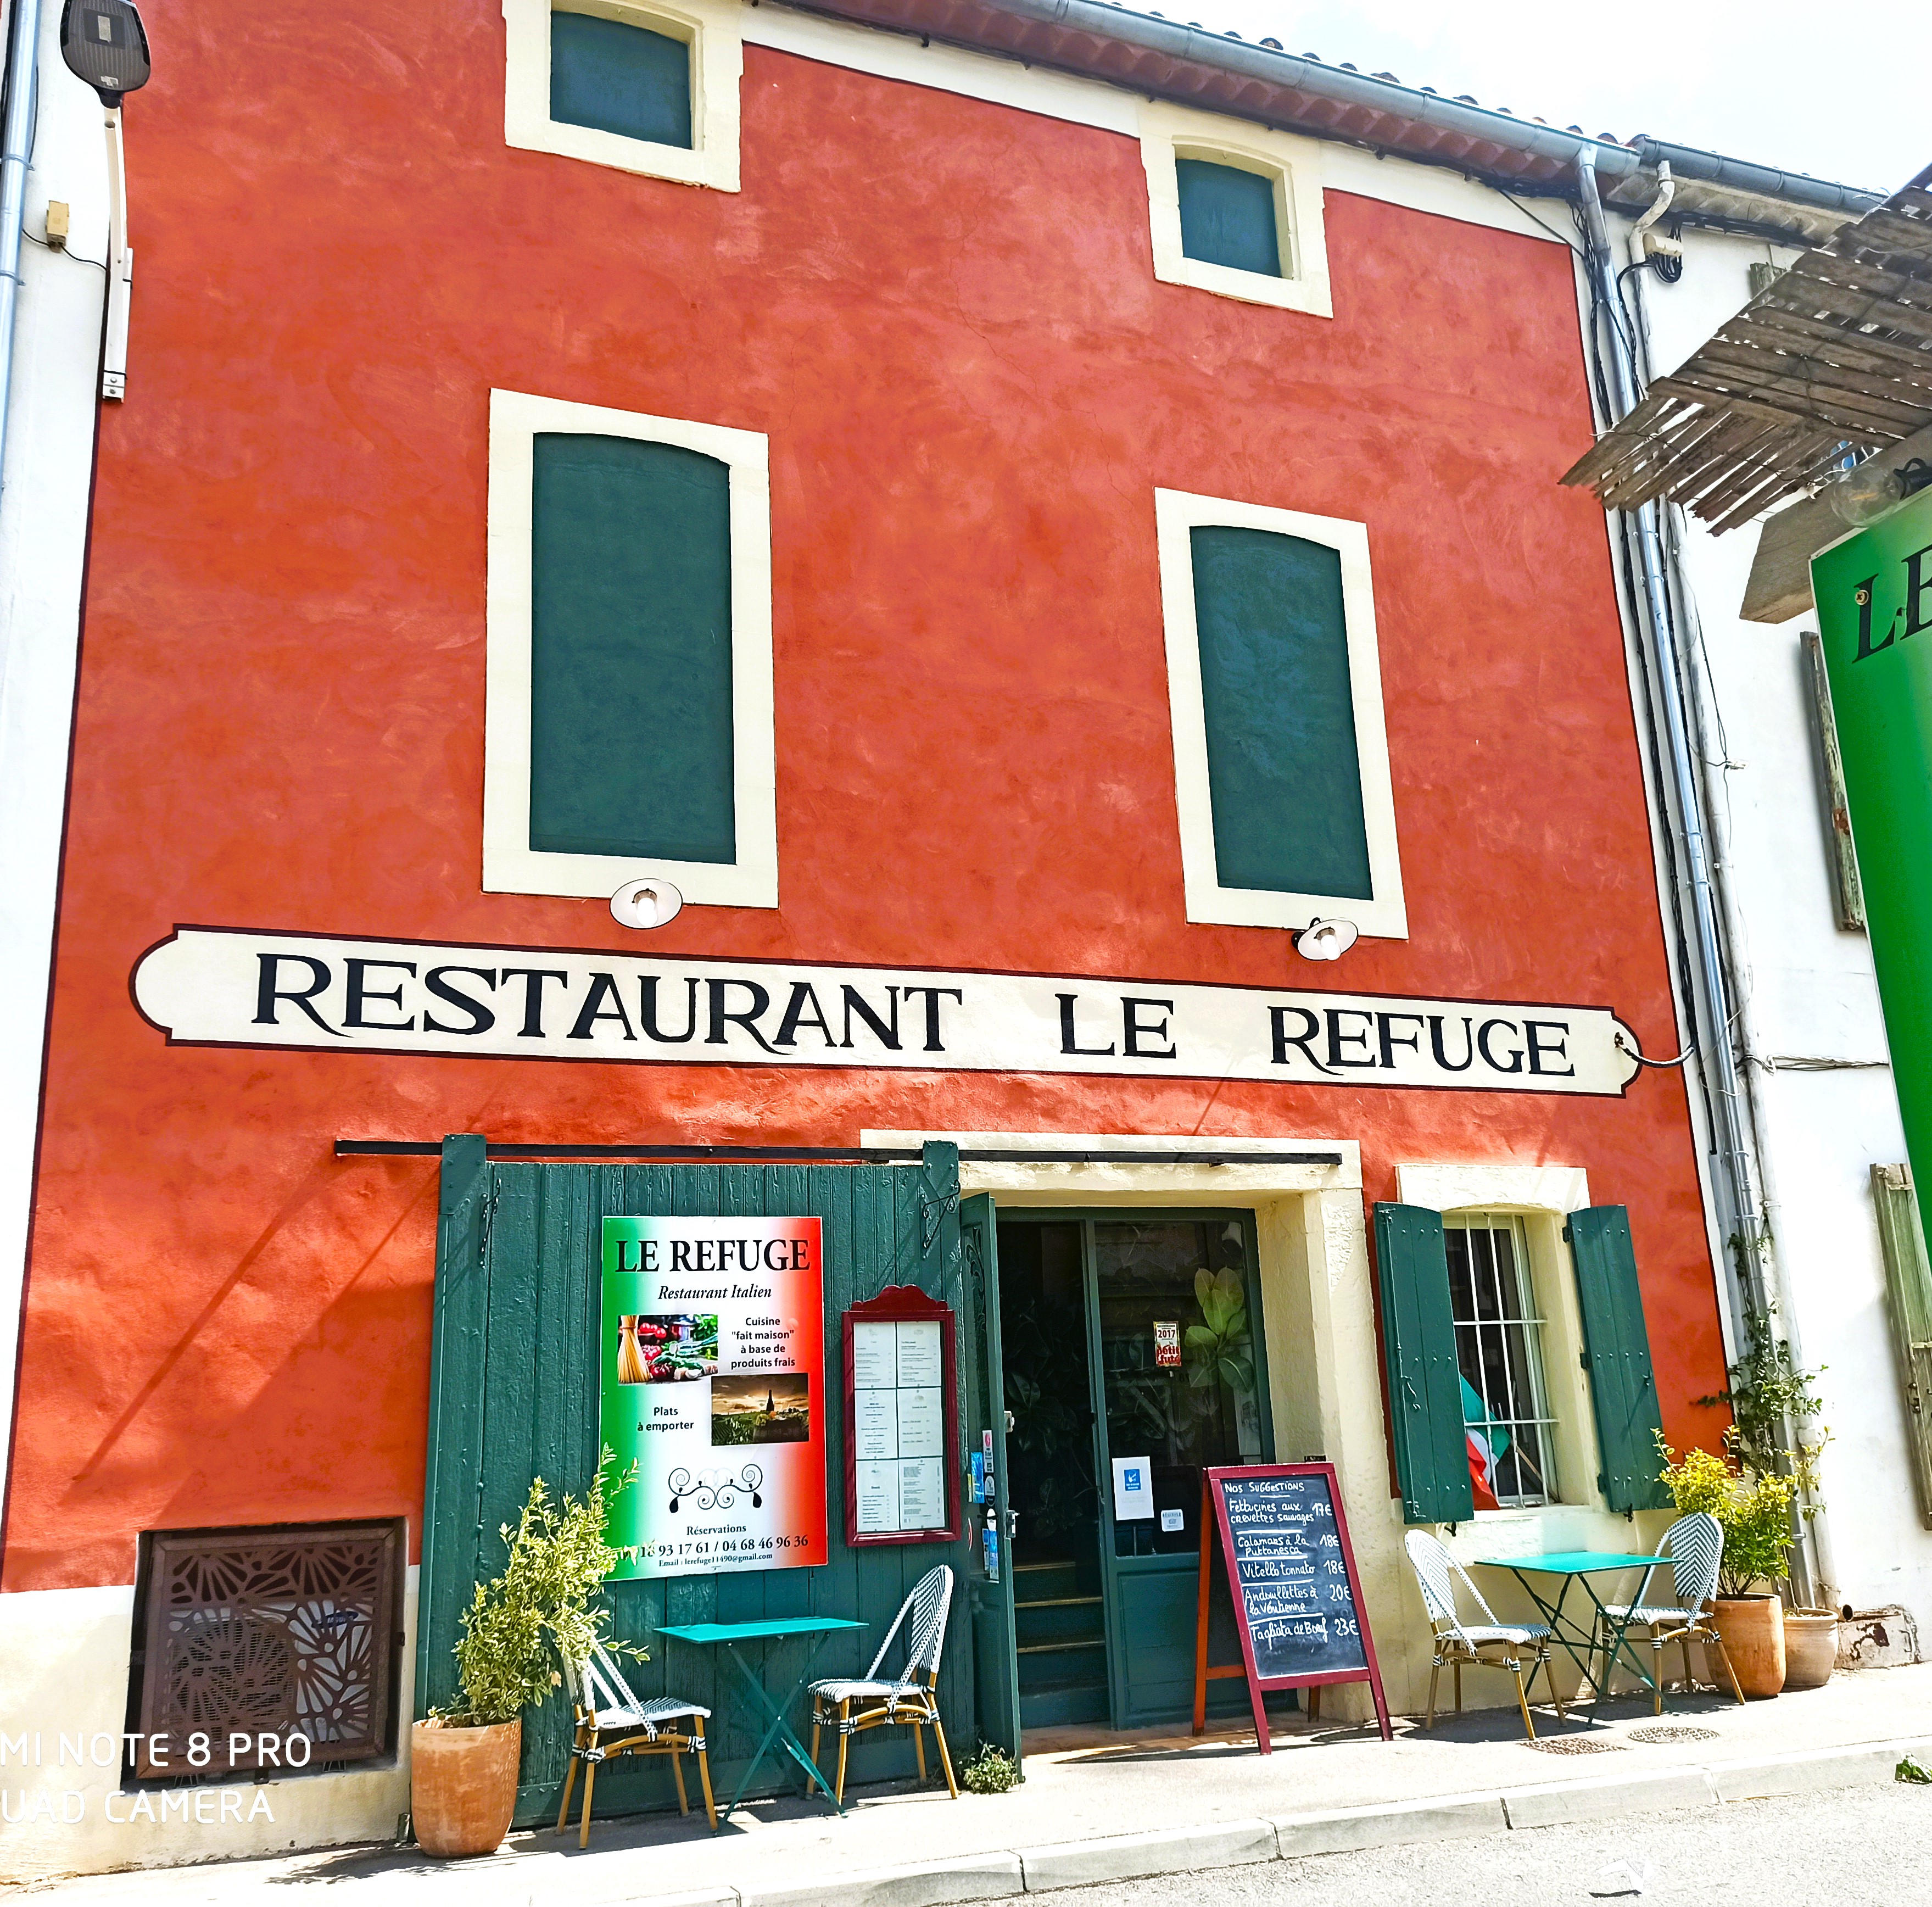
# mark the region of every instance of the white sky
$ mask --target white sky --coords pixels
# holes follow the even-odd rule
[[[1892,191],[1932,161],[1932,10],[1924,0],[1872,0],[1833,7],[1811,0],[1676,0],[1652,9],[1528,0],[1162,0],[1161,13],[1252,39],[1277,38],[1286,51],[1395,74],[1401,81],[1562,125],[1628,138],[1639,134],[1875,190]]]

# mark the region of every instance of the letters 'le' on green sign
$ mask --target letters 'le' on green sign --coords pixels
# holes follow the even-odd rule
[[[1845,538],[1813,558],[1813,581],[1879,990],[1910,1161],[1918,1185],[1932,1185],[1932,491],[1925,491],[1884,521]]]

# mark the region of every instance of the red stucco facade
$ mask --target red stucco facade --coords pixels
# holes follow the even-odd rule
[[[1676,1044],[1640,764],[1601,512],[1555,482],[1591,430],[1570,257],[1564,248],[1330,190],[1325,205],[1334,320],[1246,305],[1154,278],[1140,147],[1129,137],[748,46],[740,193],[690,188],[504,145],[502,23],[493,0],[316,10],[156,0],[157,79],[128,110],[139,263],[129,398],[103,416],[4,1581],[13,1590],[130,1581],[142,1528],[407,1513],[422,1502],[436,1195],[434,1161],[336,1161],[337,1137],[854,1144],[866,1128],[1289,1135],[1360,1139],[1368,1199],[1393,1197],[1397,1161],[1563,1162],[1631,1212],[1667,1431],[1693,1439],[1723,1378],[1718,1317],[1683,1085],[1647,1074],[1622,1099],[850,1070],[625,1066],[170,1047],[130,1004],[130,969],[178,923],[639,951],[602,903],[481,891],[487,425],[492,386],[760,431],[771,442],[779,908],[688,908],[649,952],[1304,985],[1280,931],[1189,924],[1184,912],[1154,526],[1157,485],[1367,523],[1410,938],[1364,941],[1322,981],[1352,990],[1607,1006],[1657,1050]]]

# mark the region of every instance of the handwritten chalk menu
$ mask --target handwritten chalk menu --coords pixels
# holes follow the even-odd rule
[[[1372,1642],[1362,1610],[1359,1581],[1332,1465],[1309,1464],[1213,1468],[1208,1473],[1261,1744],[1266,1752],[1270,1741],[1261,1691],[1367,1680],[1384,1739],[1391,1734]]]
[[[951,1308],[911,1287],[893,1287],[844,1314],[848,1541],[853,1544],[956,1540],[960,1533],[955,1320]]]

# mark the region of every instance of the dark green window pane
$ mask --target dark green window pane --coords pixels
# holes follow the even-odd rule
[[[667,445],[592,435],[542,434],[535,437],[532,542],[530,845],[533,851],[643,857],[728,863],[735,860],[728,466],[706,455]]]
[[[550,116],[554,121],[580,125],[642,140],[688,149],[692,146],[690,49],[686,42],[656,32],[585,14],[554,11],[551,16]]]
[[[1184,254],[1191,258],[1234,269],[1280,278],[1282,275],[1279,251],[1274,182],[1264,176],[1210,162],[1182,158],[1176,161]]]
[[[1339,552],[1326,545],[1270,531],[1205,526],[1190,530],[1214,840],[1220,883],[1227,887],[1370,899],[1372,896],[1354,723]]]

